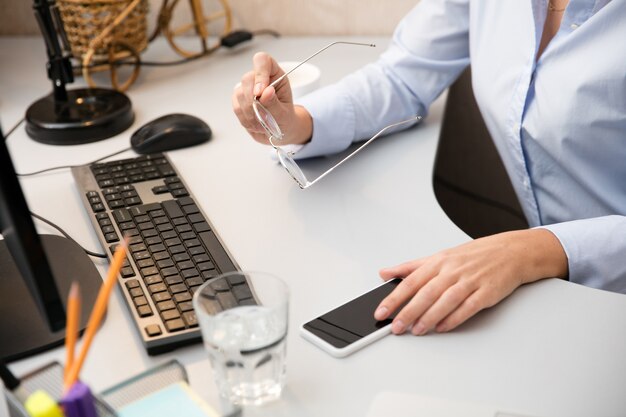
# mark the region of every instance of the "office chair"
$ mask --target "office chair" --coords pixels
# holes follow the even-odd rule
[[[471,83],[471,69],[467,68],[449,89],[434,167],[433,178],[433,185],[436,197],[441,207],[452,221],[471,237],[476,238],[501,232],[528,228],[528,224],[522,210],[507,173],[483,120],[473,94]]]

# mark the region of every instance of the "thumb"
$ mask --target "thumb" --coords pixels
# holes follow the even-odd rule
[[[274,87],[266,87],[262,92],[259,98],[259,102],[271,112],[273,107],[274,109],[280,102],[277,95]]]
[[[254,83],[253,92],[254,96],[259,97],[270,83],[270,79],[276,78],[280,69],[276,62],[271,56],[264,52],[259,52],[254,55],[253,59]]]

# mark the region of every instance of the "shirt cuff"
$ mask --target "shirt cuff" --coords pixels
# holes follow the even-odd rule
[[[617,215],[607,216],[571,221],[542,226],[540,227],[551,231],[560,242],[567,256],[570,281],[595,288],[618,292],[626,293],[626,244],[626,217]]]
[[[354,140],[355,124],[355,111],[348,94],[345,93],[343,86],[337,84],[319,89],[297,100],[295,104],[304,106],[312,117],[313,125],[313,132],[311,140],[300,148],[294,155],[294,159],[300,159],[319,156],[341,152],[349,147]]]

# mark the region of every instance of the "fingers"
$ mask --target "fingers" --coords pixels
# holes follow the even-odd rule
[[[380,320],[387,319],[393,312],[397,310],[419,291],[426,282],[434,275],[430,268],[418,268],[401,281],[394,290],[385,298],[380,303],[374,314],[375,319]],[[398,321],[396,317],[394,320],[396,330],[400,333],[407,329],[406,327],[400,331],[401,326],[413,323]],[[399,266],[403,268],[400,272],[408,270],[410,262]],[[399,273],[397,276],[402,277]]]
[[[484,296],[481,291],[476,291],[463,301],[460,306],[439,323],[435,328],[437,332],[446,332],[455,328],[480,311],[489,305],[483,301]]]
[[[411,330],[412,334],[417,335],[421,335],[425,334],[436,326],[448,316],[454,312],[474,293],[475,289],[469,286],[464,282],[459,282],[445,290],[431,307],[426,306],[426,311],[420,312],[420,306],[414,311],[403,311],[413,307],[409,305],[398,315],[406,315],[405,321],[413,320],[414,324]],[[470,316],[462,316],[462,321],[465,321]],[[472,315],[478,312],[474,311]]]
[[[419,267],[424,263],[424,259],[419,259],[415,260],[409,261],[393,267],[385,268],[380,270],[379,273],[382,279],[386,281],[393,278],[402,278],[406,277]]]
[[[268,142],[265,132],[255,116],[252,106],[252,95],[251,91],[254,78],[254,72],[248,72],[243,76],[240,84],[235,87],[232,97],[232,104],[233,110],[242,125],[256,141],[267,144]]]
[[[260,96],[265,88],[270,84],[270,80],[275,78],[280,71],[277,63],[271,56],[264,52],[259,52],[254,55],[253,60],[253,70],[254,76],[252,80],[253,84],[252,88],[250,90],[256,97]]]

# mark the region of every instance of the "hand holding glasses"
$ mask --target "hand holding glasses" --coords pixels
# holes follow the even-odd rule
[[[413,122],[417,122],[421,120],[422,116],[415,116],[405,120],[386,126],[369,139],[353,152],[338,163],[319,176],[314,181],[309,181],[292,156],[293,154],[285,151],[274,143],[283,139],[283,134],[278,123],[266,107],[261,104],[258,96],[254,96],[252,106],[257,119],[267,134],[271,145],[276,151],[280,163],[297,183],[301,189],[305,189],[311,186],[327,175],[385,132],[390,129],[397,126]],[[341,44],[375,47],[374,44],[338,41],[329,44],[316,52],[272,82],[269,86],[274,87],[278,84],[286,77],[302,65],[317,55],[334,45]]]

